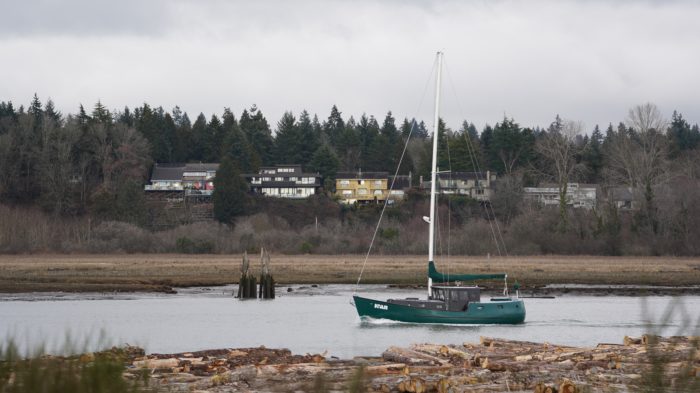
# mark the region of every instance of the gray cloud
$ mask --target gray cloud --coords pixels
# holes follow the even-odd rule
[[[443,117],[455,128],[466,118],[480,125],[497,122],[506,114],[525,126],[547,125],[557,114],[592,125],[622,121],[629,106],[648,101],[656,102],[667,115],[676,108],[692,121],[700,121],[699,94],[700,32],[694,27],[700,6],[697,2],[677,2],[492,1],[470,2],[453,1],[401,2],[278,1],[242,2],[218,1],[142,1],[98,2],[85,0],[63,2],[53,1],[11,2],[4,6],[0,34],[3,73],[8,76],[0,87],[0,99],[25,104],[36,91],[43,98],[50,96],[64,112],[75,112],[79,102],[90,106],[99,99],[112,108],[138,105],[145,101],[169,109],[178,104],[191,115],[219,113],[227,106],[238,112],[256,102],[273,125],[286,109],[299,113],[303,108],[326,118],[331,105],[337,104],[346,117],[366,113],[381,117],[390,109],[398,117],[431,118],[430,93],[419,106],[436,50],[445,50],[448,75],[445,85]]]

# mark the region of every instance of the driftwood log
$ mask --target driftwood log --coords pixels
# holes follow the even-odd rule
[[[387,349],[380,358],[357,358],[350,360],[328,359],[321,355],[294,355],[288,350],[260,348],[225,349],[175,354],[157,354],[144,356],[142,351],[133,351],[125,377],[137,379],[145,369],[151,374],[153,383],[161,387],[171,386],[181,390],[219,393],[239,391],[346,391],[359,383],[367,392],[485,392],[583,393],[589,392],[636,391],[643,387],[654,392],[654,382],[667,390],[700,391],[700,358],[697,337],[642,337],[624,337],[622,345],[605,343],[590,347],[577,347],[484,337],[479,342],[460,345],[415,344],[407,348],[394,346]],[[648,376],[660,371],[662,376],[656,380]]]

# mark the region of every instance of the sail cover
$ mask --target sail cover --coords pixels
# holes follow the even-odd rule
[[[434,262],[430,261],[429,264],[428,274],[431,279],[435,282],[441,282],[441,283],[453,281],[469,281],[491,279],[505,279],[507,275],[503,273],[491,274],[449,274],[449,275],[438,272],[435,266]]]

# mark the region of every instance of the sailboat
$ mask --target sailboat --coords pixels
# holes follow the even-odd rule
[[[515,298],[508,296],[507,273],[489,274],[443,274],[438,271],[434,262],[436,210],[436,191],[438,134],[441,76],[443,53],[437,52],[437,66],[432,155],[430,206],[430,217],[425,219],[429,224],[429,244],[427,274],[428,298],[424,300],[416,298],[376,300],[354,295],[353,302],[360,317],[414,323],[449,324],[516,324],[524,322],[526,313],[524,301],[517,296]],[[504,295],[500,297],[493,297],[486,301],[481,300],[481,290],[478,285],[464,286],[459,283],[502,278],[505,283]]]

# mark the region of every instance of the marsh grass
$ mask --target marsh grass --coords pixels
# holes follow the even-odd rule
[[[0,255],[0,292],[62,291],[77,292],[121,291],[153,291],[164,290],[171,286],[192,286],[221,285],[237,282],[240,275],[241,254],[226,255],[156,254],[105,255]],[[500,258],[453,256],[448,261],[444,256],[436,259],[439,269],[457,272],[508,272],[509,277],[523,284],[523,291],[536,285],[577,283],[610,285],[623,284],[680,286],[697,284],[700,280],[700,259],[692,258],[557,256],[516,257]],[[276,282],[284,284],[295,283],[355,283],[364,261],[364,255],[282,255],[272,252],[271,267]],[[368,262],[362,278],[362,284],[424,284],[426,272],[426,257],[422,255],[373,255]],[[251,268],[256,272],[260,269],[259,260],[253,257]]]
[[[137,380],[128,380],[123,377],[125,363],[128,358],[127,349],[116,348],[94,353],[87,352],[79,355],[70,341],[66,341],[63,351],[72,355],[60,356],[47,354],[42,347],[36,350],[29,356],[22,356],[14,340],[8,339],[5,343],[0,345],[0,393],[131,393],[154,392],[148,385],[148,374],[144,373]]]
[[[673,298],[660,316],[654,317],[649,309],[646,299],[642,301],[642,314],[645,318],[648,332],[645,336],[646,342],[646,354],[649,365],[649,369],[643,376],[637,391],[648,393],[691,393],[700,392],[700,379],[697,375],[698,365],[696,365],[700,348],[700,314],[694,316],[685,306],[681,298]],[[681,320],[677,327],[673,330],[674,320]],[[671,336],[662,340],[663,336]]]

